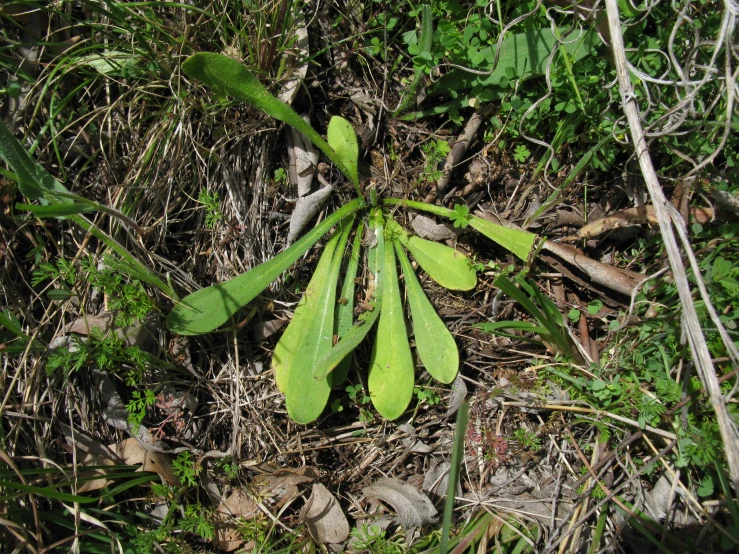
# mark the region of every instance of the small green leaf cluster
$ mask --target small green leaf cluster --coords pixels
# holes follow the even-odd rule
[[[212,540],[215,536],[215,527],[212,522],[213,518],[213,514],[198,504],[189,504],[185,509],[185,513],[178,525],[182,530],[196,535],[203,539]]]
[[[173,471],[183,485],[189,487],[196,487],[198,482],[197,479],[202,470],[202,465],[193,456],[189,451],[183,451],[173,460],[172,467]]]
[[[146,389],[143,393],[139,391],[132,391],[132,398],[126,405],[126,409],[128,413],[128,421],[132,426],[134,434],[138,433],[139,428],[146,416],[146,409],[157,401],[154,393],[151,389]]]
[[[59,370],[66,377],[88,365],[95,364],[100,370],[123,375],[128,385],[132,386],[140,381],[150,359],[148,355],[136,346],[128,346],[123,339],[112,333],[105,334],[97,329],[92,329],[88,341],[74,335],[70,337],[71,344],[66,348],[56,348],[49,354],[46,365],[46,373],[50,376]]]
[[[392,540],[386,537],[386,531],[377,525],[363,523],[351,530],[350,535],[350,543],[354,552],[370,552],[374,554],[402,554],[404,550],[400,541],[396,540]]]
[[[208,229],[213,229],[216,225],[224,220],[224,215],[221,209],[219,197],[217,192],[209,192],[205,189],[201,189],[198,196],[198,201],[206,208],[205,225]]]
[[[432,182],[438,181],[441,176],[441,171],[438,166],[446,157],[450,151],[450,147],[448,142],[443,140],[435,139],[428,142],[421,147],[425,158],[424,166],[420,176],[420,180],[426,180]]]
[[[521,427],[514,432],[514,437],[521,447],[527,450],[533,451],[537,451],[541,450],[542,446],[540,438],[533,432]]]

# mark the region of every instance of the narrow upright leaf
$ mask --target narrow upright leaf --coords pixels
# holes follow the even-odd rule
[[[329,146],[334,150],[337,156],[341,159],[349,173],[347,176],[353,183],[359,182],[357,165],[358,159],[358,144],[355,130],[347,120],[338,116],[333,116],[330,121],[327,130],[327,138]]]
[[[321,359],[316,364],[313,374],[315,379],[322,379],[337,367],[364,339],[377,320],[382,308],[382,299],[384,275],[384,253],[385,249],[384,226],[381,209],[375,209],[370,223],[377,240],[375,245],[369,249],[368,258],[368,265],[374,277],[374,293],[368,303],[371,309],[362,313],[349,331],[339,337],[339,342]]]
[[[469,259],[462,253],[445,245],[414,236],[409,236],[407,232],[393,220],[388,220],[388,229],[413,255],[417,262],[432,279],[445,288],[452,290],[472,290],[476,285],[476,274]]]
[[[44,168],[36,162],[5,125],[4,121],[0,118],[0,156],[16,175],[21,193],[26,197],[33,200],[38,200],[41,204],[45,205],[50,203],[46,195],[51,192],[61,192],[68,193],[69,191]],[[53,203],[65,203],[71,201],[65,199],[50,202]]]
[[[410,402],[414,386],[414,366],[406,329],[395,261],[395,252],[391,244],[387,244],[385,250],[384,276],[382,305],[376,338],[371,356],[368,380],[368,386],[372,403],[381,415],[390,421],[401,416]]]
[[[167,326],[169,330],[184,335],[195,335],[212,331],[227,321],[229,317],[253,299],[286,270],[340,220],[364,206],[364,199],[356,199],[333,213],[320,224],[286,250],[268,261],[242,274],[227,281],[201,289],[185,297],[170,313],[167,318]]]
[[[307,123],[288,105],[271,94],[244,65],[222,54],[200,52],[189,57],[182,65],[183,72],[190,77],[197,79],[219,92],[223,92],[262,110],[272,117],[292,126],[309,139],[358,187],[357,171],[352,172],[345,164],[343,160],[315,130]]]
[[[329,377],[319,380],[313,379],[313,368],[317,360],[330,351],[332,345],[337,284],[344,250],[351,228],[350,222],[345,222],[345,228],[336,232],[328,242],[314,274],[303,296],[296,309],[291,322],[275,348],[272,363],[278,388],[285,394],[288,413],[293,420],[302,424],[315,420],[323,412],[332,386]]]
[[[457,375],[459,362],[457,346],[452,335],[427,298],[400,243],[396,242],[395,247],[405,279],[408,301],[410,308],[417,353],[424,366],[435,379],[446,384],[451,383]]]
[[[354,307],[355,281],[358,269],[362,234],[361,227],[357,230],[352,246],[336,312],[336,323],[335,330],[339,341],[352,330],[354,319]],[[332,387],[342,383],[347,377],[352,358],[351,354],[347,354],[331,374]]]

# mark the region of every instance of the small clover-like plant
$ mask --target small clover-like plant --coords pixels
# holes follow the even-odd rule
[[[285,331],[275,347],[272,363],[277,386],[285,396],[288,414],[297,423],[308,423],[318,418],[326,407],[331,390],[346,379],[353,351],[376,325],[367,384],[370,401],[383,417],[393,420],[403,414],[413,397],[416,365],[410,344],[400,286],[399,270],[403,274],[417,358],[433,378],[442,383],[451,383],[458,373],[459,357],[455,340],[424,293],[407,253],[430,278],[449,290],[467,291],[476,287],[476,273],[469,259],[453,248],[409,234],[384,207],[404,206],[431,213],[473,228],[526,261],[531,254],[536,236],[530,233],[507,228],[463,212],[419,202],[387,198],[380,203],[373,192],[369,207],[362,196],[358,175],[358,146],[355,131],[347,120],[333,116],[327,128],[326,141],[291,108],[270,94],[243,65],[223,55],[203,53],[191,56],[183,65],[183,72],[220,93],[225,93],[264,110],[267,114],[296,128],[322,151],[354,185],[358,198],[342,206],[282,253],[237,277],[196,291],[179,302],[167,317],[167,327],[178,334],[193,335],[211,332],[225,324],[240,309],[256,297],[324,236],[334,230],[324,247],[312,277]],[[360,260],[365,259],[371,276],[362,302],[358,302],[357,277]],[[374,237],[361,256],[363,230],[367,227]]]
[[[450,216],[450,218],[453,222],[454,228],[465,228],[468,226],[470,219],[470,215],[469,208],[464,204],[457,204],[454,208],[453,212]]]

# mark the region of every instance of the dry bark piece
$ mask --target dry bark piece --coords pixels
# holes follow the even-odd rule
[[[296,203],[291,219],[288,234],[287,243],[290,244],[294,241],[308,223],[318,212],[328,199],[333,189],[333,186],[327,186],[307,196],[299,198]]]
[[[448,186],[453,168],[460,163],[481,125],[487,115],[487,109],[480,111],[475,111],[468,121],[463,132],[452,146],[450,151],[446,158],[441,177],[436,184],[435,189],[430,192],[425,199],[426,202],[433,202],[439,196],[443,196]]]
[[[458,374],[454,382],[453,382],[449,397],[447,401],[447,410],[445,414],[447,418],[456,413],[467,395],[468,390],[464,379]]]
[[[562,241],[571,241],[580,240],[591,237],[620,228],[628,226],[648,224],[659,224],[654,206],[649,205],[631,208],[624,209],[585,225],[575,235],[563,238]],[[690,208],[690,214],[693,221],[703,224],[710,222],[713,218],[713,212],[712,208],[696,207]]]
[[[334,495],[323,485],[319,483],[313,483],[311,495],[301,511],[300,519],[305,521],[311,535],[316,542],[320,544],[330,543],[334,544],[343,542],[348,538],[350,530],[348,521]]]
[[[437,241],[451,240],[456,238],[460,233],[460,231],[455,231],[451,225],[441,224],[436,223],[433,219],[422,215],[417,215],[411,222],[411,226],[416,235],[425,239]]]
[[[398,515],[399,522],[404,529],[416,528],[431,523],[435,523],[437,512],[429,498],[410,485],[395,478],[384,478],[369,486],[362,489],[367,498],[378,498],[388,503],[394,508]]]

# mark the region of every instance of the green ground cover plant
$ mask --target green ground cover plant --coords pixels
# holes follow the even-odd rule
[[[686,344],[681,303],[654,218],[573,242],[583,255],[636,273],[635,295],[607,290],[576,273],[577,262],[550,267],[551,246],[583,222],[649,204],[623,115],[628,104],[636,103],[662,189],[684,218],[699,264],[687,274],[697,291],[702,274],[708,294],[692,296],[729,415],[736,425],[737,289],[737,193],[736,12],[730,2],[618,2],[634,98],[620,97],[603,4],[499,0],[319,3],[287,0],[199,3],[23,0],[0,5],[0,268],[0,415],[0,534],[19,550],[142,553],[216,551],[221,520],[216,506],[234,490],[260,504],[257,516],[231,518],[243,549],[255,552],[450,552],[599,551],[617,544],[625,550],[728,552],[735,550],[739,515],[720,428]],[[406,481],[435,498],[418,479],[451,456],[452,472],[442,520],[411,532],[387,521],[394,508],[363,499],[361,489],[377,472]],[[279,123],[300,129],[322,152],[318,172],[334,186],[327,210],[301,240],[283,247],[283,233],[296,199]],[[345,543],[327,547],[308,530],[301,508],[311,503],[303,486],[287,501],[251,490],[260,473],[313,466],[355,528]],[[104,446],[147,431],[174,464],[172,481],[125,466],[93,466],[74,450],[74,437],[89,435]],[[527,496],[520,509],[501,504],[556,483],[557,512],[534,517],[538,500]],[[442,221],[448,245],[418,237],[413,211]],[[117,331],[150,318],[151,352],[129,345]],[[120,415],[110,424],[101,378],[114,383]],[[67,330],[105,310],[115,329]],[[467,434],[460,414],[452,441],[452,414],[462,395],[472,400]],[[300,92],[288,109],[273,96],[294,78]],[[537,234],[492,224],[478,215],[493,215]],[[112,482],[98,491],[78,492],[102,476]],[[185,409],[164,395],[171,388],[191,403]],[[479,116],[483,125],[464,140],[468,123]],[[665,480],[670,496],[650,505]],[[502,483],[510,479],[531,486],[525,493]],[[462,141],[470,147],[446,169]],[[437,191],[435,205],[418,201]],[[451,175],[446,191],[436,183]]]
[[[355,187],[359,197],[336,211],[292,246],[271,260],[231,280],[202,289],[184,298],[167,316],[169,330],[188,335],[214,331],[259,294],[333,227],[340,224],[324,248],[319,263],[289,326],[276,346],[273,361],[276,383],[285,396],[289,415],[298,423],[308,423],[319,417],[326,406],[332,386],[341,384],[346,373],[331,373],[365,337],[377,321],[377,330],[368,378],[369,393],[374,406],[383,417],[394,420],[403,413],[411,400],[415,381],[415,368],[406,330],[398,280],[396,255],[405,276],[418,357],[432,376],[443,383],[451,383],[458,372],[458,354],[454,340],[426,297],[405,254],[406,248],[430,277],[443,287],[454,290],[471,290],[476,284],[475,270],[465,256],[452,248],[407,234],[381,207],[373,190],[369,210],[360,189],[357,169],[358,147],[355,131],[345,119],[336,116],[328,123],[327,142],[287,105],[271,95],[243,65],[225,56],[205,53],[191,56],[182,67],[185,72],[216,90],[258,107],[273,117],[294,127],[311,140],[344,174]],[[374,282],[367,310],[354,322],[354,280],[345,280],[341,289],[343,302],[337,301],[339,275],[357,213],[374,234],[373,243],[368,249],[367,258]],[[457,225],[470,225],[525,260],[529,256],[535,237],[530,233],[508,229],[465,214],[414,202],[413,207],[452,217]],[[359,259],[355,254],[350,260],[349,275],[355,275]],[[356,252],[359,235],[357,231],[351,252]],[[386,199],[387,204],[397,203],[394,199]]]

